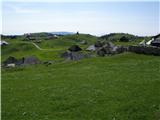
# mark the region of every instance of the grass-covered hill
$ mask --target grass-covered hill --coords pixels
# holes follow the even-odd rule
[[[125,33],[111,33],[109,34],[108,34],[101,36],[101,38],[113,41],[117,41],[118,40],[122,37],[124,36],[131,39],[132,40],[133,39],[137,39],[135,38],[139,37],[131,34]]]
[[[88,45],[93,44],[97,41],[98,37],[87,34],[83,34],[75,35],[77,34],[70,35],[60,36],[57,38],[52,38],[48,40],[47,41],[44,37],[44,35],[48,35],[45,33],[32,33],[35,35],[31,35],[37,37],[38,35],[38,40],[40,39],[41,42],[31,41],[28,40],[28,41],[24,39],[25,37],[25,35],[21,36],[17,36],[16,38],[12,38],[6,37],[1,39],[4,40],[8,42],[10,44],[7,46],[3,46],[2,49],[2,61],[6,59],[6,58],[10,56],[14,56],[18,58],[22,58],[21,57],[33,55],[38,57],[39,59],[44,60],[50,60],[59,59],[59,54],[67,49],[72,45],[78,45],[84,48],[88,47]],[[40,47],[47,50],[39,50],[31,43],[34,42]],[[85,40],[86,44],[82,44]]]
[[[126,46],[131,45],[137,45],[142,41],[145,39],[147,41],[149,41],[150,40],[152,36],[137,36],[132,34],[124,33],[109,33],[111,34],[107,34],[100,37],[102,39],[105,41],[110,41],[116,44],[117,45],[122,45]]]
[[[160,65],[160,61],[159,57],[153,56],[139,55],[131,53],[127,53],[108,57],[103,57],[91,58],[73,62],[58,63],[48,66],[40,65],[30,66],[8,69],[2,69],[2,119],[5,120],[88,120],[90,119],[97,120],[158,120],[160,111],[159,107],[160,103],[160,71],[159,73]]]
[[[29,32],[30,36],[35,37],[43,37],[41,38],[46,37],[54,35],[52,33],[42,32],[40,33],[30,33]]]
[[[13,68],[2,68],[2,78],[1,85],[2,101],[1,108],[2,120],[160,120],[160,106],[160,60],[158,56],[150,56],[131,53],[125,53],[112,56],[87,58],[77,61],[65,61],[60,58],[60,54],[70,47],[72,45],[78,45],[84,49],[98,40],[104,40],[104,39],[94,36],[86,34],[75,34],[71,35],[67,35],[47,40],[43,36],[39,42],[35,41],[28,41],[24,40],[24,36],[8,37],[1,38],[10,44],[1,47],[2,52],[1,57],[2,61],[11,56],[18,58],[29,56],[36,56],[42,61],[54,61],[51,65],[47,66],[43,64],[20,66]],[[118,41],[114,41],[114,44],[121,45],[130,45],[138,44],[139,39],[136,41],[122,42]],[[33,43],[36,43],[43,50],[37,49]],[[87,41],[84,45],[83,41]]]
[[[150,39],[150,37],[146,37],[138,36],[126,33],[109,33],[111,34],[107,34],[100,37],[103,39],[105,39],[111,41],[120,41],[121,38],[124,37],[128,38],[130,42],[131,41],[134,41],[140,39]]]

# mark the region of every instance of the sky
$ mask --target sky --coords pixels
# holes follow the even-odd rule
[[[71,0],[3,0],[2,5],[2,34],[11,34],[9,35],[37,32],[51,32],[62,31],[75,32],[79,31],[81,33],[87,33],[95,35],[100,35],[118,32],[129,33],[142,36],[149,35],[155,35],[159,33],[160,28],[159,21],[160,17],[159,13],[160,13],[159,7],[160,3],[157,1],[148,1],[144,0],[140,1],[132,0],[124,1],[118,0],[120,1],[112,0],[114,1],[104,0],[79,0],[75,1]]]

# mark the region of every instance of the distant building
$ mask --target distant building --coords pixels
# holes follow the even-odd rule
[[[4,41],[0,41],[0,45],[3,46],[5,46],[9,44],[8,42]]]
[[[160,47],[160,34],[157,35],[152,37],[153,38],[146,43],[148,45],[159,47]]]
[[[54,35],[54,38],[59,38],[59,36],[58,35]]]
[[[160,34],[157,35],[153,37],[153,41],[151,43],[152,46],[160,47]]]
[[[146,43],[147,45],[151,45],[151,42],[155,40],[153,38]]]
[[[95,51],[96,49],[95,45],[91,45],[85,50],[90,51]]]

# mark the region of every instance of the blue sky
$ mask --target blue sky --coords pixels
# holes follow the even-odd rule
[[[116,1],[100,0],[102,1],[95,0],[91,0],[87,1],[83,0],[77,0],[76,2],[72,0],[60,0],[62,1],[54,0],[46,0],[45,2],[41,0],[4,0],[2,6],[2,34],[20,34],[34,32],[44,32],[63,31],[67,31],[74,32],[78,31],[82,33],[88,33],[96,35],[99,35],[116,32],[120,32],[131,33],[137,35],[154,35],[159,33],[159,27],[160,29],[159,20],[159,5],[158,1],[140,1],[142,2],[134,1]]]

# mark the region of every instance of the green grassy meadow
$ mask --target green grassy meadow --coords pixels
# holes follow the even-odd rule
[[[122,54],[105,57],[96,57],[84,59],[77,61],[66,61],[56,62],[50,66],[46,66],[42,64],[17,67],[13,68],[2,68],[1,80],[2,101],[1,108],[2,120],[159,120],[160,118],[160,57],[156,56],[143,55],[131,53],[124,53]],[[43,61],[48,60],[60,60],[59,53],[67,49],[67,46],[74,43],[69,43],[63,42],[55,44],[58,41],[47,41],[39,44],[44,48],[50,48],[54,51],[41,51],[37,49],[31,44],[25,44],[18,42],[14,42],[10,46],[6,46],[6,48],[2,49],[2,61],[9,56],[14,56],[19,58],[23,56],[31,55],[35,55]],[[94,42],[94,38],[90,43]],[[14,47],[16,46],[23,46],[21,47]],[[50,45],[50,47],[46,46]],[[85,47],[85,45],[81,47]]]

